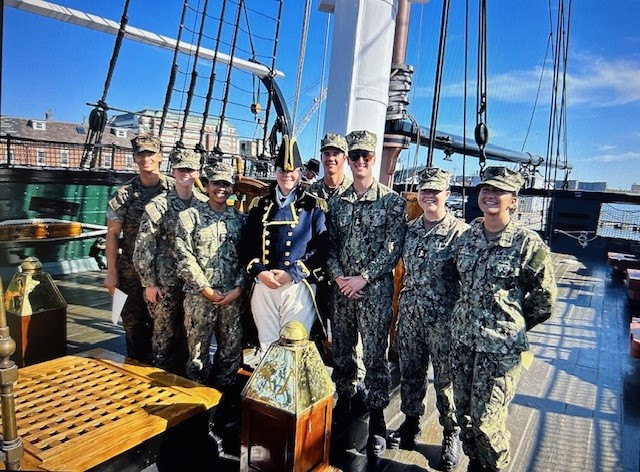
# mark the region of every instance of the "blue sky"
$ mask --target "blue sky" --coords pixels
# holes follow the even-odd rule
[[[640,0],[573,0],[568,69],[566,149],[569,163],[574,169],[569,178],[585,181],[608,181],[611,188],[628,189],[632,183],[640,182],[640,71]],[[4,7],[1,114],[29,118],[44,118],[45,111],[52,110],[54,120],[79,122],[91,112],[85,102],[93,102],[101,96],[115,37],[6,7]],[[543,63],[552,22],[555,30],[556,0],[492,0],[488,7],[488,121],[491,144],[546,156],[549,115],[551,66],[550,57]],[[125,40],[106,101],[112,106],[133,110],[162,107],[172,56],[171,52]],[[426,4],[413,5],[407,62],[416,68],[409,110],[422,125],[429,126],[442,0],[433,0]],[[464,2],[452,2],[438,129],[460,135],[463,131],[464,54]],[[280,84],[293,110],[304,1],[286,0],[276,67],[287,74]],[[297,116],[302,117],[319,93],[327,16],[319,11],[314,0]],[[130,0],[129,24],[175,38],[182,1]],[[59,0],[59,4],[119,21],[124,1]],[[309,122],[299,138],[305,160],[314,154],[317,127],[322,135],[322,108]],[[467,134],[471,136],[474,128],[475,63],[469,62]],[[438,153],[434,164],[462,172],[461,157],[446,163]],[[249,121],[235,123],[243,135],[255,134],[257,126]],[[476,12],[472,11],[470,56],[475,58]],[[271,30],[270,19],[251,25],[256,36]],[[467,173],[477,171],[477,162],[472,158],[467,161]],[[277,1],[261,0],[261,5],[272,6],[274,17]],[[404,155],[401,165],[413,160],[413,151]],[[534,106],[539,80],[543,81],[534,114]],[[423,149],[418,160],[427,160]],[[218,2],[210,1],[212,12]],[[531,128],[525,143],[530,120]]]

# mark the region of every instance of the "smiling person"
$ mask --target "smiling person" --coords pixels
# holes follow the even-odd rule
[[[139,169],[139,174],[117,190],[108,202],[107,216],[106,253],[108,272],[104,285],[112,295],[117,287],[128,296],[121,313],[126,340],[127,355],[132,358],[144,362],[152,363],[152,348],[151,343],[153,322],[146,305],[140,280],[132,261],[135,243],[145,206],[155,197],[168,191],[174,186],[174,179],[160,173],[160,165],[162,158],[160,138],[143,133],[131,140],[134,154],[134,160]]]
[[[226,202],[233,191],[234,169],[231,165],[221,162],[203,169],[207,182],[208,201],[189,208],[180,213],[176,232],[177,264],[178,275],[185,281],[184,320],[189,356],[185,371],[190,379],[205,384],[212,378],[212,386],[223,392],[226,406],[234,410],[239,406],[239,394],[236,388],[236,374],[241,363],[242,349],[241,298],[246,278],[239,264],[239,247],[244,215]],[[217,345],[212,374],[209,350],[212,333],[216,336]]]
[[[364,365],[366,369],[364,382],[368,391],[366,402],[370,412],[367,452],[379,456],[386,448],[386,426],[383,411],[389,402],[390,375],[386,357],[389,331],[392,318],[393,270],[401,254],[406,228],[405,201],[397,193],[376,181],[373,176],[377,135],[365,130],[351,132],[347,137],[349,164],[354,179],[352,185],[329,203],[329,233],[330,245],[327,269],[333,284],[332,310],[333,314],[333,348],[334,366],[333,375],[338,395],[334,416],[341,417],[350,413],[352,399],[356,392],[357,369],[355,351],[359,331],[362,337]]]
[[[530,359],[527,331],[549,318],[552,314],[557,292],[553,266],[549,249],[534,231],[519,226],[511,219],[518,205],[518,193],[524,181],[521,175],[505,167],[488,167],[484,174],[478,198],[478,204],[484,216],[473,222],[470,229],[458,238],[453,248],[457,268],[461,278],[460,296],[453,309],[454,371],[454,396],[458,421],[464,451],[470,457],[469,471],[499,470],[507,466],[510,460],[509,442],[510,434],[506,428],[507,408],[514,396],[522,370]]]
[[[175,188],[154,198],[146,206],[142,217],[133,255],[133,262],[144,288],[147,306],[153,320],[152,346],[154,363],[160,368],[184,376],[187,351],[184,329],[182,303],[183,299],[182,281],[177,276],[177,258],[175,242],[175,236],[179,213],[192,206],[198,201],[208,201],[200,191],[194,192],[195,179],[199,177],[200,156],[191,150],[177,148],[171,152],[172,174],[176,181]]]
[[[424,399],[428,384],[427,373],[430,357],[433,366],[436,401],[440,423],[444,428],[444,438],[441,453],[441,462],[444,470],[453,470],[459,462],[460,446],[453,396],[451,362],[451,314],[460,290],[460,280],[455,266],[452,246],[455,240],[470,227],[447,212],[445,204],[451,193],[449,189],[451,173],[438,168],[428,168],[421,173],[418,188],[418,202],[424,214],[409,223],[403,249],[402,258],[405,270],[399,300],[397,343],[401,373],[401,410],[407,418],[393,436],[402,448],[412,449],[419,432],[419,419],[425,413]]]
[[[251,309],[258,332],[260,350],[263,355],[271,344],[279,339],[280,329],[289,321],[296,320],[302,322],[309,334],[317,314],[314,300],[315,286],[328,253],[328,236],[326,230],[326,202],[305,192],[300,184],[302,164],[296,140],[284,135],[276,161],[276,182],[271,184],[268,195],[254,199],[250,206],[245,227],[243,231],[242,260],[247,272],[255,281],[251,297]]]

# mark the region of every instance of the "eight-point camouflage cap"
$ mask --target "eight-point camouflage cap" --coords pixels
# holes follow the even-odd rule
[[[326,133],[321,142],[320,152],[321,152],[328,148],[334,148],[346,153],[348,152],[348,147],[346,139],[342,136],[338,134],[332,133]]]
[[[218,162],[210,166],[206,166],[203,170],[204,173],[209,182],[222,181],[227,182],[231,184],[235,184],[235,170],[233,166],[227,163],[222,162]]]
[[[353,131],[346,136],[346,140],[348,144],[348,151],[362,150],[371,152],[375,152],[377,142],[377,138],[376,134],[366,130],[359,130],[357,131]]]
[[[522,175],[505,167],[499,166],[486,167],[482,182],[478,186],[490,185],[501,190],[514,192],[518,192],[524,183],[524,179]]]
[[[144,151],[148,151],[156,153],[161,150],[161,142],[158,137],[147,134],[140,134],[132,139],[131,142],[133,148],[133,152],[137,154]]]
[[[452,175],[450,172],[437,168],[427,168],[420,173],[419,178],[418,190],[435,190],[440,191],[447,190],[450,185],[450,180]]]
[[[173,169],[179,169],[183,168],[196,170],[200,170],[200,155],[193,150],[181,149],[174,149],[170,155],[170,160]]]

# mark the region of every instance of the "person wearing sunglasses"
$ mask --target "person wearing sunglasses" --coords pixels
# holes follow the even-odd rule
[[[357,368],[354,354],[359,332],[362,336],[364,364],[366,369],[364,382],[368,392],[365,402],[370,412],[367,452],[376,456],[386,450],[386,426],[383,411],[388,404],[390,376],[386,357],[389,331],[392,318],[393,270],[400,257],[407,225],[404,199],[392,190],[376,181],[373,176],[377,136],[369,130],[352,131],[347,137],[349,165],[353,176],[353,184],[329,203],[329,233],[330,245],[327,269],[333,284],[332,310],[333,314],[333,350],[334,366],[333,375],[338,395],[334,415],[344,416],[350,413],[352,398],[355,394]]]
[[[537,233],[516,223],[512,217],[517,209],[519,191],[524,182],[522,175],[505,167],[487,167],[479,186],[478,205],[484,216],[472,222],[471,228],[457,239],[453,247],[457,269],[461,279],[460,295],[452,312],[454,351],[452,368],[454,376],[454,400],[464,450],[469,459],[469,470],[501,470],[510,463],[510,435],[506,427],[508,407],[514,397],[521,373],[531,360],[527,331],[549,318],[553,312],[557,291],[550,251]]]
[[[301,184],[301,173],[302,163],[296,140],[284,135],[276,161],[276,181],[270,185],[268,194],[254,199],[250,205],[241,243],[241,262],[254,283],[250,298],[251,310],[258,333],[261,354],[264,355],[271,344],[279,339],[280,329],[289,321],[300,321],[309,335],[317,315],[314,299],[316,283],[323,278],[323,267],[328,253],[328,236],[326,230],[326,202],[305,192]]]
[[[172,174],[175,179],[175,187],[167,193],[157,196],[146,205],[136,240],[132,259],[145,293],[145,300],[153,321],[152,344],[153,361],[156,366],[179,375],[185,375],[185,366],[187,358],[187,348],[183,325],[184,319],[182,305],[183,298],[182,283],[176,273],[177,254],[175,244],[175,236],[179,213],[199,202],[206,202],[208,198],[198,190],[194,191],[194,181],[199,176],[200,162],[200,155],[191,150],[175,148],[169,156],[172,167]]]
[[[420,175],[417,200],[423,214],[409,223],[402,254],[404,269],[402,288],[399,298],[397,344],[401,374],[401,411],[407,416],[400,428],[391,435],[392,446],[413,449],[420,432],[419,421],[425,410],[424,400],[428,386],[427,371],[430,359],[433,366],[434,386],[440,423],[444,428],[441,456],[441,468],[449,472],[458,466],[461,447],[453,397],[451,362],[451,314],[460,290],[460,280],[454,263],[453,242],[470,227],[467,223],[456,218],[446,210],[446,202],[450,195],[451,173],[438,168],[426,168]]]

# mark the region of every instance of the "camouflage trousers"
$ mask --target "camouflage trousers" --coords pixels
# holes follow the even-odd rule
[[[122,264],[119,268],[119,279],[118,288],[128,295],[121,314],[126,340],[127,356],[145,363],[152,364],[152,348],[151,344],[152,332],[152,320],[147,307],[144,297],[143,289],[139,278],[132,265],[128,264]]]
[[[366,369],[364,383],[367,390],[367,404],[369,408],[382,409],[389,404],[389,393],[390,375],[387,360],[388,338],[392,315],[393,280],[390,274],[366,285],[364,289],[364,297],[357,300],[351,300],[342,295],[336,285],[332,286],[333,293],[332,304],[333,352],[334,368],[332,376],[335,383],[337,392],[340,397],[348,398],[354,395],[356,391],[357,376],[356,347],[359,332],[362,337],[364,365]]]
[[[185,326],[189,356],[186,366],[187,377],[202,384],[209,384],[221,390],[234,386],[238,370],[242,360],[242,324],[241,320],[242,306],[240,298],[229,305],[223,306],[214,305],[200,294],[185,294],[184,306]],[[209,353],[212,334],[216,336],[217,346],[212,367]]]
[[[411,315],[400,312],[398,319],[398,328],[396,341],[401,373],[401,411],[409,416],[422,416],[425,412],[424,400],[428,386],[427,372],[430,358],[433,368],[436,405],[439,412],[439,421],[445,430],[458,430],[453,393],[453,385],[451,359],[451,332],[449,323],[443,322],[434,322],[428,323],[419,316]]]
[[[507,466],[510,460],[510,434],[505,426],[509,404],[515,395],[518,381],[523,370],[519,354],[504,355],[500,354],[470,351],[463,347],[457,347],[454,354],[454,395],[458,420],[461,430],[461,437],[465,453],[471,458],[477,458],[488,470],[499,470]]]
[[[153,304],[147,300],[148,309],[153,321],[152,347],[154,364],[167,371],[184,376],[185,372],[185,366],[188,356],[184,326],[184,314],[183,305],[184,295],[181,282],[177,281],[173,285],[162,284],[158,285],[164,297]]]

